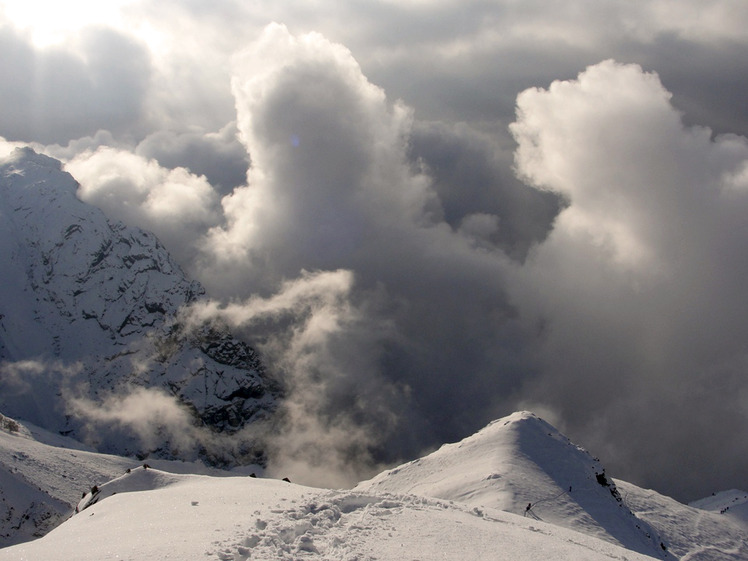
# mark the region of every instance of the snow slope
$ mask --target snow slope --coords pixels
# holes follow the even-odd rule
[[[693,502],[690,506],[701,509],[720,513],[725,515],[748,526],[748,493],[740,490],[733,489],[713,494],[712,496]]]
[[[18,543],[42,536],[71,516],[82,497],[94,486],[99,486],[142,464],[132,458],[96,453],[70,438],[55,434],[27,423],[21,423],[0,415],[0,547]],[[178,473],[195,473],[228,476],[229,472],[209,468],[199,463],[152,459],[149,464],[169,472]],[[261,467],[253,466],[244,469],[262,473]]]
[[[456,444],[448,444],[432,454],[384,472],[355,488],[361,492],[410,493],[456,501],[478,508],[489,507],[537,519],[597,537],[655,557],[696,561],[748,560],[748,526],[745,522],[746,493],[735,491],[721,493],[688,506],[652,491],[604,476],[608,486],[601,485],[603,469],[598,460],[570,441],[549,424],[529,412],[519,412],[493,422],[477,433]],[[660,544],[667,546],[666,553]]]
[[[380,474],[369,481],[361,483],[355,488],[361,492],[382,491],[396,493],[410,493],[456,501],[475,507],[488,507],[521,515],[578,531],[648,555],[664,558],[668,556],[658,535],[648,524],[635,517],[624,504],[614,485],[605,475],[599,461],[532,413],[519,412],[490,424],[482,430],[458,443],[445,445],[434,453]]]
[[[586,561],[614,559],[636,561],[648,558],[615,545],[556,526],[491,509],[476,509],[465,505],[410,495],[395,495],[314,489],[281,481],[250,478],[219,478],[191,475],[173,475],[153,469],[137,468],[100,489],[104,495],[110,485],[118,490],[84,510],[41,539],[0,550],[0,561],[44,560],[49,561],[130,559],[162,561],[274,559],[387,560],[448,559],[536,561],[543,559]]]
[[[645,490],[626,482],[616,481],[626,503],[637,516],[655,528],[663,539],[668,543],[669,549],[679,559],[691,561],[735,561],[748,559],[748,524],[745,517],[745,493],[741,491],[728,491],[685,505],[651,490]],[[720,513],[728,504],[732,507],[726,513]],[[736,512],[741,510],[743,514],[736,516]]]
[[[41,536],[68,518],[83,493],[93,484],[107,481],[136,464],[132,459],[93,453],[82,449],[81,445],[70,439],[19,423],[3,416],[0,431],[0,546],[17,543]],[[37,440],[46,440],[49,444]]]

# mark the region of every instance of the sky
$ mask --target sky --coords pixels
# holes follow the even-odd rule
[[[260,351],[289,389],[284,430],[274,452],[313,470],[334,456],[348,481],[367,476],[377,467],[417,456],[445,442],[456,441],[516,409],[531,409],[601,457],[610,474],[688,501],[725,488],[748,488],[748,260],[744,248],[748,233],[748,4],[740,0],[672,1],[354,0],[224,1],[122,0],[118,2],[0,0],[0,135],[4,149],[21,142],[60,159],[81,184],[79,196],[117,220],[154,231],[190,276],[204,283],[211,300],[184,313],[197,319],[221,319]]]

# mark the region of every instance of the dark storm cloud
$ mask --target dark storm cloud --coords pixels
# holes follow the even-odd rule
[[[150,69],[148,52],[141,45],[117,32],[102,28],[91,28],[82,33],[75,49],[59,46],[40,50],[33,48],[28,39],[7,25],[0,28],[0,71],[4,77],[0,85],[0,102],[6,109],[0,116],[0,134],[10,140],[34,141],[42,143],[63,143],[105,129],[122,134],[128,132],[141,119],[141,110],[148,85]]]
[[[383,92],[366,80],[349,51],[317,35],[293,37],[282,26],[271,26],[254,47],[237,59],[234,87],[237,99],[239,129],[252,157],[248,185],[222,200],[228,226],[211,231],[202,267],[211,274],[202,274],[212,295],[249,297],[253,292],[273,293],[283,279],[295,279],[305,271],[350,271],[352,283],[345,302],[356,314],[355,328],[336,329],[333,341],[325,344],[328,353],[327,369],[318,373],[329,401],[317,412],[324,418],[343,419],[377,437],[375,452],[391,459],[475,430],[497,413],[500,404],[518,385],[523,372],[510,307],[501,285],[509,261],[502,252],[443,222],[439,197],[429,177],[414,171],[407,154],[407,141],[412,121],[408,109],[388,101]]]
[[[526,88],[545,85],[556,79],[572,79],[582,68],[608,58],[639,64],[660,74],[690,123],[710,126],[717,131],[744,133],[748,113],[742,100],[746,89],[746,37],[741,25],[748,17],[744,3],[733,1],[714,3],[682,2],[675,8],[663,2],[593,2],[582,0],[553,5],[543,2],[446,2],[436,5],[426,2],[376,4],[364,9],[366,25],[338,27],[321,20],[316,28],[349,47],[371,81],[385,88],[390,96],[402,99],[415,108],[417,119],[461,121],[490,128],[490,132],[501,137],[513,117],[515,96]]]
[[[562,199],[554,193],[533,189],[518,181],[511,169],[512,150],[502,148],[493,136],[476,131],[466,126],[416,122],[409,136],[409,157],[418,165],[425,165],[428,173],[433,179],[432,186],[440,201],[444,219],[454,230],[473,228],[474,234],[485,242],[499,247],[509,256],[522,260],[531,246],[543,240],[550,230],[553,222],[563,204]],[[495,227],[482,236],[474,229],[481,224],[488,224],[495,222]]]
[[[137,145],[136,153],[145,157],[157,160],[161,166],[172,169],[178,167],[188,168],[194,174],[205,176],[218,192],[224,195],[229,193],[236,187],[244,184],[249,163],[247,151],[237,138],[237,131],[235,123],[230,123],[215,133],[206,133],[201,130],[181,133],[166,131],[159,131],[150,135]]]
[[[649,44],[628,43],[620,45],[617,50],[621,53],[617,58],[637,62],[647,69],[657,71],[663,82],[673,94],[673,104],[684,113],[686,121],[693,125],[708,125],[717,133],[732,133],[748,135],[748,107],[745,100],[748,89],[748,44],[744,41],[724,39],[706,43],[701,43],[671,34],[662,34]]]

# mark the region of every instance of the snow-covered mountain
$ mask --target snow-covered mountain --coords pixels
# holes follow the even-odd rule
[[[748,524],[748,493],[734,489],[715,493],[711,496],[691,503],[691,506],[704,510],[725,515],[745,524]]]
[[[574,530],[656,558],[721,559],[748,559],[748,526],[726,516],[681,504],[670,498],[610,478],[597,458],[573,443],[548,423],[529,412],[519,412],[493,422],[477,433],[457,443],[445,445],[434,453],[382,473],[370,480],[361,483],[354,489],[361,492],[405,493],[450,500],[478,508],[489,507]]]
[[[152,234],[109,221],[99,210],[76,199],[77,183],[55,160],[22,148],[0,163],[0,463],[0,559],[143,559],[478,559],[647,559],[748,560],[748,494],[733,489],[688,505],[610,477],[598,460],[532,413],[520,412],[496,421],[462,441],[381,474],[351,490],[313,489],[275,480],[252,478],[175,459],[236,463],[258,459],[251,441],[215,449],[194,438],[190,447],[158,423],[171,413],[160,410],[162,398],[179,406],[191,423],[229,436],[273,412],[282,394],[265,373],[255,352],[220,326],[208,325],[189,333],[180,326],[177,311],[203,297],[202,287],[187,278]],[[148,418],[150,439],[116,420],[143,408],[155,395],[156,416]]]
[[[233,432],[273,411],[279,394],[278,386],[268,379],[255,352],[224,329],[206,325],[197,332],[184,333],[177,320],[178,309],[204,296],[199,283],[188,280],[157,239],[148,232],[109,221],[99,209],[80,201],[76,196],[78,185],[72,176],[62,171],[60,162],[24,147],[0,162],[0,270],[3,276],[0,297],[0,411],[9,416],[26,419],[44,428],[94,442],[99,451],[126,454],[190,457],[207,454],[206,449],[187,449],[164,432],[149,440],[112,421],[107,432],[102,427],[86,432],[86,422],[99,404],[107,403],[109,418],[117,418],[126,396],[145,397],[135,389],[148,388],[165,403],[172,398],[194,422],[217,431]]]
[[[741,510],[746,493],[733,491],[707,498],[702,508],[684,505],[661,494],[608,478],[602,483],[600,463],[533,414],[518,413],[497,421],[460,443],[446,445],[434,454],[385,472],[351,490],[312,489],[288,482],[223,473],[223,478],[198,465],[149,460],[147,468],[131,459],[118,458],[65,447],[70,440],[18,423],[14,431],[0,431],[0,473],[3,501],[34,489],[67,505],[67,520],[41,539],[0,549],[0,560],[93,560],[125,558],[142,560],[353,559],[507,559],[518,560],[687,559],[691,561],[748,560],[748,526],[744,519],[721,512],[728,503],[735,512]],[[667,544],[667,552],[654,543],[657,539]]]
[[[29,540],[43,535],[71,516],[73,508],[82,495],[92,484],[114,478],[135,464],[135,460],[122,457],[95,453],[73,440],[3,416],[0,420],[0,547]]]
[[[666,546],[654,529],[634,516],[625,504],[613,481],[606,475],[603,466],[585,450],[575,445],[548,423],[529,412],[518,412],[506,418],[495,421],[477,433],[458,443],[445,445],[432,454],[380,474],[371,480],[359,484],[356,489],[362,492],[408,493],[454,501],[480,508],[488,507],[547,522],[585,533],[647,555],[667,558]]]
[[[137,559],[141,561],[176,559],[183,561],[213,559],[226,561],[319,559],[340,560],[380,560],[449,559],[535,561],[539,559],[594,561],[621,559],[637,561],[651,558],[571,530],[491,509],[476,509],[463,504],[409,495],[369,494],[355,491],[314,489],[282,481],[243,477],[220,478],[191,475],[175,475],[151,468],[138,467],[93,491],[101,498],[40,540],[0,549],[0,560],[71,560]]]

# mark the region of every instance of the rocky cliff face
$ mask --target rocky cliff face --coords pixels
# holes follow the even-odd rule
[[[123,395],[135,388],[160,388],[166,394],[175,397],[191,414],[195,422],[217,431],[236,431],[273,411],[280,389],[266,376],[254,350],[220,327],[208,325],[186,334],[177,321],[177,311],[204,296],[200,283],[188,280],[153,234],[109,221],[100,210],[75,198],[78,185],[72,176],[62,171],[60,162],[24,148],[0,162],[0,360],[4,365],[0,373],[0,411],[66,434],[80,435],[83,424],[71,411],[67,399],[73,395],[95,403],[113,395]],[[146,454],[153,451],[136,439],[119,436],[115,441],[98,442],[109,452]]]

